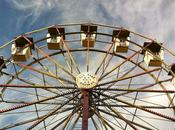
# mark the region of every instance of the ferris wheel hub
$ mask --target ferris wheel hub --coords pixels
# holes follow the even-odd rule
[[[76,82],[79,89],[89,89],[93,88],[97,85],[98,81],[98,79],[96,75],[91,74],[87,72],[88,73],[83,73],[79,74],[76,78]]]

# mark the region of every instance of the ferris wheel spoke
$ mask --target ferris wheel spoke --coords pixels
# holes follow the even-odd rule
[[[118,118],[122,120],[129,125],[132,129],[137,130],[138,130],[130,121],[126,119],[115,109],[109,106],[108,103],[107,103],[103,101],[99,101],[103,104],[115,114],[118,116],[116,117],[120,117]],[[97,96],[93,94],[95,98],[96,96],[97,98]],[[97,107],[97,109],[98,109],[98,108]]]
[[[147,105],[144,105],[140,106],[142,105],[137,105],[144,108],[160,109],[162,109],[171,108],[169,107],[158,104],[148,101],[140,100],[142,99],[136,99],[139,101],[143,103],[151,104],[146,106]],[[127,95],[127,98],[131,98],[132,102],[134,99],[134,97],[128,97]],[[129,101],[127,100],[126,100],[127,102]],[[125,105],[126,107],[128,106],[126,105]],[[152,106],[151,107],[151,105],[152,105]]]
[[[14,75],[6,72],[7,72],[1,71],[2,74],[5,74],[7,76],[11,77],[11,80],[12,78],[15,78],[25,83],[27,83],[27,84],[34,84],[35,83],[29,82],[29,81],[18,76],[16,76],[19,75],[17,74],[17,75]],[[9,79],[10,79],[10,78]]]
[[[46,115],[41,115],[41,116],[34,118],[26,120],[23,119],[25,118],[20,119],[22,120],[15,123],[7,125],[6,126],[1,128],[0,126],[0,128],[5,130],[6,129],[14,128],[18,126],[23,126],[23,125],[31,123],[40,119],[44,117]],[[63,109],[62,110],[55,113],[56,116],[56,114],[60,114],[66,112],[67,112],[73,109],[73,107],[69,108]],[[53,110],[54,109],[43,110],[39,109],[40,113],[41,111],[45,111],[45,112]],[[28,111],[31,112],[33,111]],[[35,112],[34,110],[33,112]]]
[[[14,100],[3,100],[3,102],[9,104],[7,103],[12,104],[26,104],[30,102],[21,101],[20,99],[20,101]],[[45,102],[47,103],[43,102],[41,103],[35,103],[41,105],[41,104],[45,105],[43,104],[48,105],[61,105],[62,102]],[[75,103],[68,103],[70,104],[66,104],[69,105],[75,105]],[[67,98],[68,100],[68,97],[64,97]],[[57,101],[59,100],[54,99]],[[161,108],[166,108],[164,107],[163,107]],[[0,115],[2,115],[1,113]],[[70,98],[70,97],[69,96],[69,98]],[[20,112],[19,111],[19,113],[20,113]]]
[[[113,47],[115,43],[112,41],[110,46],[105,55],[102,61],[96,71],[95,73],[96,75],[103,64],[104,64],[107,57],[110,53],[112,48],[113,48]],[[122,28],[116,36],[117,38],[119,36],[122,30]],[[110,60],[110,58],[107,63],[108,66]],[[101,78],[103,74],[104,73],[102,73]],[[106,66],[106,68],[107,68],[107,67]]]
[[[100,77],[103,76],[104,73],[109,65],[109,64],[112,59],[114,55],[114,53],[110,54],[112,55],[106,64],[106,66],[105,66],[103,71]],[[138,67],[136,66],[135,66],[130,69],[129,70],[129,71],[124,74],[122,74],[124,75],[120,77],[120,78],[125,76],[131,72],[136,68]],[[139,64],[143,62],[144,61],[141,61],[138,63],[140,53],[139,52],[136,60],[135,63],[139,65]],[[118,69],[117,75],[116,73],[115,76],[116,74],[118,79],[119,75],[119,70],[121,66],[118,67],[114,70]],[[127,68],[128,70],[128,65]],[[107,78],[110,76],[106,77]],[[130,60],[130,59],[129,58],[129,60]],[[126,62],[125,61],[125,63],[126,63]],[[104,79],[104,78],[103,77],[103,79]]]
[[[68,118],[64,121],[66,122],[63,122],[64,124],[62,128],[60,129],[65,130],[72,117],[77,111],[77,109],[75,112],[76,107],[67,117]],[[52,130],[54,130],[60,125],[56,125],[56,126],[51,129]],[[78,108],[78,110],[79,110],[79,109]]]
[[[172,122],[166,119],[162,119],[155,117],[145,116],[140,114],[136,114],[135,117],[136,117],[144,122],[144,119],[150,119],[162,121],[167,122]],[[129,112],[129,110],[128,110],[123,107],[122,109],[123,109],[128,112],[120,112],[121,114],[129,116],[133,116],[133,113]],[[151,126],[151,125],[148,121],[147,124]],[[153,127],[155,127],[154,125]],[[143,119],[142,120],[142,118],[143,118]],[[145,121],[145,123],[146,123],[146,122]]]
[[[38,84],[34,85],[27,85],[23,84],[25,85],[21,84],[19,85],[13,84],[0,84],[0,88],[6,87],[7,88],[44,88],[57,89],[61,89],[65,90],[70,89],[71,91],[71,89],[73,90],[78,89],[76,87],[72,86],[50,86],[36,85]]]
[[[95,112],[95,114],[100,120],[102,124],[105,129],[106,130],[108,130],[107,124],[106,123],[103,119],[99,114],[100,113]]]
[[[61,90],[60,89],[62,90],[67,90],[68,88],[72,90],[74,90],[77,88],[70,87],[66,88],[62,86],[63,87],[58,88],[60,87],[54,86],[55,87],[48,86],[32,85],[17,85],[13,84],[15,85],[11,84],[0,84],[0,88],[8,88],[8,90],[11,90],[16,92],[26,94],[30,96],[24,96],[26,97],[14,99],[14,101],[12,100],[5,100],[3,97],[3,102],[8,103],[28,103],[23,101],[22,100],[22,99],[27,98],[27,99],[31,97],[36,96],[36,94],[28,92],[22,89],[27,88],[36,88],[34,89],[40,88],[44,90],[48,91],[48,89],[50,89],[49,92],[41,94],[38,94],[38,98],[39,97],[49,98],[46,96],[44,96],[49,94],[52,93],[53,93],[57,95],[58,93],[54,91],[51,91],[51,89],[54,89],[59,90],[57,89]],[[17,89],[19,89],[20,87],[23,91]],[[48,104],[46,103],[40,103],[43,104]],[[59,92],[63,93],[63,91],[61,91]],[[68,98],[66,95],[65,98]],[[16,88],[16,89],[12,89],[12,88]],[[67,92],[69,92],[68,90]],[[55,98],[54,100],[56,100]],[[64,91],[65,92],[67,91]]]
[[[133,123],[134,120],[133,119],[136,118],[147,124],[149,126],[157,130],[161,130],[159,129],[148,122],[144,120],[140,117],[137,116],[139,115],[136,115],[137,108],[136,107],[135,113],[133,113],[126,109],[122,107],[122,109],[126,111],[128,114],[129,112],[132,117],[133,115],[132,121]],[[126,125],[125,129],[127,127]],[[156,119],[155,117],[154,119]],[[150,117],[149,116],[149,118],[150,118]]]
[[[134,67],[133,67],[126,72],[121,76],[119,77],[118,75],[118,79],[126,77],[126,76],[137,68],[137,66],[136,66]],[[143,62],[142,60],[141,62],[137,63],[139,64]]]
[[[95,111],[96,116],[97,115],[97,117],[101,120],[106,130],[108,130],[108,127],[111,128],[112,130],[115,130],[115,128],[112,127],[105,119],[105,118],[101,115],[99,111]],[[108,126],[108,127],[107,126]]]
[[[37,111],[33,110],[35,111],[29,110],[31,111],[19,111],[15,112],[1,113],[0,115],[8,115],[17,114],[20,113],[18,114],[25,113],[32,113]],[[39,112],[40,111],[46,112],[51,110],[53,109],[44,109],[47,107],[54,104],[56,101],[50,104],[51,103],[44,103],[49,105],[39,108]],[[57,104],[55,105],[59,105],[61,104]],[[42,104],[41,102],[40,104]],[[54,100],[55,100],[55,99],[54,98]],[[7,101],[7,103],[8,103],[8,102]],[[11,102],[10,101],[10,103],[11,103]]]
[[[134,125],[135,125],[146,130],[153,130],[153,129],[143,125],[135,122],[131,122],[130,120],[124,119],[126,120]],[[98,108],[99,111],[105,114],[109,115],[118,119],[123,120],[119,118],[121,117],[116,116],[118,115],[112,113]],[[126,130],[124,128],[121,130]]]
[[[26,130],[30,130],[37,126],[39,124],[47,118],[51,116],[60,109],[68,103],[78,96],[78,94],[76,94],[76,95],[67,101],[65,102],[61,105],[57,107],[57,108],[50,112],[45,115],[46,116],[42,118],[36,122]]]
[[[25,111],[19,112],[15,112],[1,113],[0,115],[12,115],[24,113],[35,113],[37,111],[33,110],[30,110],[32,111]],[[44,110],[39,110],[40,112],[44,112],[52,110],[53,109],[48,109]]]
[[[52,128],[53,130],[56,129],[56,128],[64,123],[65,123],[62,129],[65,129],[68,124],[75,113],[79,111],[80,109],[80,105],[79,104],[81,100],[79,99],[78,103],[74,106],[74,108],[69,115],[65,118],[64,122],[60,123],[62,124],[59,123],[57,124]],[[57,117],[55,115],[55,117],[53,119]]]
[[[43,74],[56,79],[63,85],[64,85],[63,81],[71,84],[75,84],[75,83],[69,80],[59,77],[58,77],[51,73],[46,72],[39,70],[36,69],[30,66],[25,65],[17,62],[14,63],[23,68],[25,68],[35,72]]]
[[[149,101],[141,100],[140,98],[136,100],[138,100],[138,101],[143,103],[144,104],[144,103],[148,104],[148,103],[152,105],[138,105],[140,107],[154,109],[170,109],[175,108],[174,106],[170,107],[172,106],[166,106],[155,103]],[[108,101],[108,99],[111,103],[112,104],[107,104],[112,107],[116,107],[117,109],[117,107],[128,108],[136,108],[134,106],[122,105],[115,104],[117,103],[115,102],[110,98],[104,97],[103,98],[98,100],[98,102],[101,101]],[[134,97],[131,97],[125,96],[123,97],[130,98],[130,100],[125,100],[128,102],[129,101],[133,101],[134,99]],[[95,104],[93,105],[100,106],[104,106],[106,105],[100,104]],[[117,97],[113,95],[113,93],[111,94],[114,96],[111,96],[116,98]],[[161,95],[160,95],[158,96],[163,96]],[[100,94],[99,92],[98,94]],[[110,94],[109,92],[108,94]],[[153,97],[152,95],[151,97]]]
[[[111,44],[106,53],[103,59],[102,60],[102,61],[95,72],[95,74],[97,74],[103,64],[104,64],[107,57],[109,55],[112,48],[114,44],[112,41]]]
[[[109,106],[108,105],[109,104],[103,101],[101,102],[105,105],[106,105],[107,108],[109,109],[115,114],[122,120],[132,128],[132,129],[137,130],[138,130],[132,123],[132,122],[126,119],[124,119],[126,118],[122,116],[116,109]]]
[[[138,94],[140,93],[136,92],[135,96],[133,98],[133,103],[135,106],[138,96]],[[137,110],[137,108],[135,108],[134,115],[133,113],[132,120],[131,119],[132,123],[134,121]],[[128,125],[126,123],[125,128],[126,129]]]
[[[135,92],[150,92],[148,91],[152,92],[155,92],[156,94],[156,92],[168,94],[166,93],[175,93],[171,90],[166,90],[168,91],[164,90],[151,90],[151,91],[146,89],[150,88],[153,87],[153,86],[161,83],[170,81],[172,79],[164,79],[166,80],[157,81],[156,83],[148,85],[142,86],[141,88],[135,89],[137,91],[134,91],[134,89],[129,88],[131,89],[126,89],[126,92],[118,93],[120,94],[115,94],[115,97],[117,97],[121,96]],[[113,89],[114,88],[110,88],[105,90],[110,90],[108,91],[113,90]],[[116,88],[116,91],[120,91],[123,89],[120,89]],[[103,91],[103,88],[98,88],[99,90],[102,89]],[[115,90],[115,87],[114,89]]]
[[[71,76],[73,80],[75,80],[75,76],[67,70],[66,70],[64,66],[63,66],[59,63],[57,63],[59,62],[54,59],[48,54],[43,50],[38,47],[36,47],[37,50],[45,56],[52,62],[55,64],[66,73],[70,76]]]
[[[112,59],[114,55],[114,53],[112,53],[110,58],[109,58],[107,62],[103,63],[103,65],[101,71],[98,72],[100,73],[101,72],[100,76],[98,77],[101,77],[106,71],[110,63],[110,62]],[[105,77],[108,78],[110,77]],[[117,75],[117,74],[116,73],[116,75]],[[104,78],[103,77],[103,79],[104,79]]]
[[[123,129],[124,130],[124,128],[122,128],[110,120],[106,118],[103,116],[104,120],[105,120],[110,123],[116,127],[120,129]],[[115,119],[115,118],[114,117],[114,119]],[[116,129],[116,128],[115,127],[115,129]]]
[[[160,104],[149,101],[146,101],[139,98],[138,100],[137,98],[137,101],[142,102],[144,104],[145,103],[150,105],[145,106],[147,105],[139,105],[140,107],[149,108],[156,109],[160,109],[173,108],[169,106],[160,105]],[[126,100],[127,102],[132,101],[136,98],[133,97],[125,96],[123,96],[129,98],[132,100]],[[154,97],[153,95],[152,97]],[[156,96],[157,96],[157,95],[156,94]],[[162,95],[161,94],[161,96],[162,96]],[[164,96],[165,96],[165,95],[164,94]],[[152,106],[151,107],[151,105],[152,105]]]
[[[74,130],[77,123],[81,116],[81,113],[79,111],[78,115],[73,123],[71,128],[70,129],[70,130]]]
[[[68,53],[69,56],[71,60],[76,68],[79,74],[80,73],[81,73],[79,68],[75,60],[72,55],[72,53],[71,53],[67,43],[63,38],[62,36],[61,40],[63,41],[63,44]]]
[[[2,130],[13,128],[23,125],[36,121],[41,118],[43,117],[41,115],[38,119],[38,117],[31,119],[23,121],[16,123],[10,124],[4,127],[0,127]]]
[[[140,50],[136,52],[130,56],[125,59],[124,61],[119,64],[118,64],[112,68],[109,72],[107,72],[99,78],[99,82],[101,80],[114,71],[119,67],[126,63],[126,62],[130,60],[139,53],[140,53]]]
[[[72,68],[72,61],[70,59],[70,62],[63,51],[62,49],[61,52],[61,53],[64,59],[64,60],[66,63],[71,73],[73,73]],[[55,65],[56,70],[57,69],[57,66]],[[58,71],[56,71],[56,72],[57,72]]]
[[[103,79],[104,80],[105,80],[115,77],[117,79],[119,79],[119,74],[124,72],[127,71],[126,73],[121,76],[120,77],[120,78],[124,77],[130,73],[130,72],[134,71],[134,69],[138,66],[135,66],[131,68],[127,68],[127,69],[122,71],[121,73],[120,70],[120,66],[118,69],[116,74],[114,74],[110,75]],[[114,83],[110,86],[115,85],[115,83]]]
[[[168,104],[169,108],[172,104],[173,106],[173,102],[175,98],[175,93],[172,99],[171,98],[169,105]]]
[[[104,127],[102,121],[101,122],[100,118],[97,118],[99,117],[95,114],[97,121],[98,119],[98,124],[100,129],[98,130],[104,130]]]
[[[162,114],[158,112],[156,112],[146,108],[138,106],[139,105],[134,105],[128,102],[124,101],[120,99],[117,99],[119,102],[124,103],[128,105],[136,108],[141,110],[145,111],[154,115],[156,115],[165,119],[172,120],[170,121],[175,121],[175,118],[173,117],[167,116]]]
[[[58,77],[57,70],[55,70],[56,72],[56,74],[54,74],[48,69],[50,68],[44,65],[34,57],[33,56],[34,61],[36,61],[42,68],[43,69],[47,72],[52,75],[56,75],[54,76]],[[46,83],[47,82],[49,81],[46,81],[44,73],[43,75],[42,73],[43,77],[42,75],[42,80],[44,84],[45,87]],[[33,75],[32,72],[31,74]],[[60,82],[59,80],[58,82]],[[39,58],[38,57],[38,59],[39,59]],[[55,67],[55,69],[56,69],[56,68]],[[63,84],[63,83],[62,82],[62,84]]]
[[[143,92],[158,93],[175,93],[175,90],[159,90],[145,89],[143,88],[146,88],[154,86],[156,84],[149,84],[151,85],[144,86],[140,88],[136,89],[131,88],[127,89],[128,88],[124,89],[126,88],[121,89],[123,88],[98,88],[94,90],[98,90],[109,91],[115,91],[113,92],[120,91],[135,92]]]
[[[57,127],[63,124],[68,118],[72,114],[72,111],[71,111],[71,113],[64,117],[61,117],[62,118],[56,119],[55,121],[52,122],[52,120],[54,120],[59,114],[63,112],[59,112],[57,111],[55,114],[52,115],[57,115],[50,120],[49,123],[47,123],[47,128],[48,126],[53,126],[53,128],[52,129],[56,129],[56,127]],[[63,111],[68,113],[68,111],[70,111],[70,110],[74,110],[75,108],[72,107],[71,109],[68,110],[68,111]],[[43,128],[40,128],[40,130],[42,130]],[[56,123],[56,126],[53,125]],[[60,121],[59,124],[58,121]],[[61,120],[61,121],[60,120]]]
[[[59,124],[57,123],[59,121],[62,122],[62,120],[65,120],[67,117],[58,117],[59,114],[66,114],[70,111],[72,112],[72,110],[74,109],[74,107],[71,107],[71,108],[65,108],[59,111],[55,112],[53,115],[49,116],[51,117],[54,116],[49,122],[48,121],[46,127],[53,126],[53,124],[55,124],[56,123]],[[43,130],[44,129],[44,127],[41,128],[39,130]],[[54,121],[53,120],[56,118],[56,120]],[[60,118],[58,119],[58,118]],[[52,110],[53,110],[53,109]],[[44,115],[45,116],[45,115]],[[56,117],[57,117],[57,118]],[[61,120],[61,121],[60,121]],[[61,123],[62,124],[62,123]]]
[[[49,93],[45,93],[41,95],[42,94],[38,94],[39,97],[43,97],[48,98],[45,96],[44,95],[51,93],[53,93],[57,95],[58,94],[63,93],[63,91],[66,92],[65,90],[67,90],[68,93],[70,89],[71,90],[75,90],[78,88],[71,86],[65,86],[67,87],[63,86],[50,86],[34,85],[24,85],[20,84],[22,85],[10,84],[0,84],[0,88],[9,88],[7,89],[12,90],[18,92],[27,94],[32,96],[36,96],[36,94],[30,93],[25,91],[17,90],[21,88],[22,89],[27,88],[31,89],[29,88],[42,89],[48,91],[49,91]],[[52,89],[57,90],[61,91],[60,92],[60,93],[53,91],[52,90]],[[9,102],[4,99],[3,100],[3,101],[7,103]],[[13,102],[11,102],[11,101],[11,99],[9,103],[14,103]],[[15,101],[17,104],[17,100],[15,100]],[[12,88],[16,88],[17,89],[12,89]],[[25,97],[26,98],[29,96]],[[23,103],[25,102],[20,102]],[[67,96],[66,98],[68,98]],[[21,97],[20,99],[22,99]]]
[[[100,130],[100,129],[97,124],[94,118],[93,119],[93,115],[91,118],[93,125],[95,128],[95,130]]]
[[[65,93],[59,95],[59,94],[55,96],[44,99],[38,101],[32,102],[28,102],[30,103],[20,105],[14,106],[13,107],[2,110],[0,110],[0,113],[8,112],[14,110],[19,109],[25,107],[27,107],[35,104],[44,102],[50,100],[63,96],[69,95],[69,94],[77,92],[78,91],[74,91]]]
[[[136,77],[143,75],[148,74],[152,72],[159,71],[160,69],[161,68],[158,68],[150,70],[144,72],[138,73],[134,75],[129,76],[117,79],[112,81],[108,81],[104,83],[99,84],[96,86],[101,86],[106,85],[112,83],[114,83],[120,81],[126,80],[131,78]]]
[[[167,119],[171,121],[175,121],[175,118],[173,117],[167,116],[162,114],[158,112],[153,111],[149,109],[147,109],[143,107],[136,105],[133,104],[126,101],[122,100],[118,98],[113,97],[115,96],[110,96],[102,93],[100,94],[102,95],[109,98],[119,102],[127,105],[141,110],[147,112],[151,114],[156,115],[165,119]]]
[[[124,130],[124,126],[122,126],[122,124],[117,120],[119,119],[114,116],[111,117],[118,123],[117,127],[121,128],[120,129]],[[106,112],[111,113],[106,107],[104,107]],[[121,114],[122,114],[122,113],[121,112]],[[111,116],[111,115],[110,114],[110,116]],[[118,126],[118,125],[119,125],[120,126]]]
[[[90,47],[89,49],[90,41],[88,40],[87,45],[86,57],[86,61],[87,73],[89,70],[90,58],[89,54],[90,56],[89,52],[90,53],[89,51]],[[89,30],[90,32],[90,27],[88,25],[88,32],[86,33],[90,33]],[[88,35],[88,38],[89,40],[90,36],[90,35]]]
[[[57,127],[61,125],[68,119],[69,116],[64,117],[63,119],[59,119],[55,121],[54,124],[55,122],[58,122],[57,125],[52,128],[51,130],[53,130],[56,129],[56,127]],[[49,126],[49,125],[53,125],[53,123],[48,125]],[[61,121],[60,120],[61,120]],[[58,121],[59,121],[59,122]]]
[[[33,82],[22,78],[18,76],[18,73],[17,75],[13,75],[8,73],[2,72],[5,74],[11,77],[12,77],[12,79],[16,77],[16,79],[17,79],[22,82],[29,84],[31,86],[23,85],[25,86],[21,85],[11,85],[10,83],[10,85],[8,84],[12,81],[10,80],[5,84],[7,85],[4,85],[0,84],[0,87],[3,87],[3,91],[4,90],[7,88],[11,87],[14,88],[12,87],[17,88],[41,88],[47,91],[57,94],[58,93],[52,92],[54,91],[49,90],[49,87],[48,87],[42,86],[37,84]],[[35,76],[38,80],[40,78],[36,76]],[[51,88],[52,88],[54,87],[50,87]]]

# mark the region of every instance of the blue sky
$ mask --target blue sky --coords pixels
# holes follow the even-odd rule
[[[69,23],[84,22],[92,22],[113,25],[126,27],[127,28],[145,35],[164,43],[164,46],[168,48],[175,52],[175,28],[174,24],[175,20],[175,1],[171,0],[0,0],[0,45],[2,45],[20,34],[53,24]],[[1,55],[3,50],[0,50]]]
[[[104,0],[88,0],[90,1],[82,0],[67,0],[63,1],[57,0],[32,0],[28,1],[24,0],[0,0],[0,29],[0,45],[10,40],[14,37],[22,33],[36,29],[42,27],[53,24],[61,23],[80,22],[86,22],[88,21],[101,23],[120,26],[126,27],[151,37],[160,41],[165,42],[167,47],[171,47],[175,41],[173,34],[175,34],[174,24],[175,16],[174,12],[175,2],[171,0],[154,0],[156,1],[148,0],[141,1],[139,0],[135,0],[134,2],[129,0],[122,1],[118,0],[112,0],[108,1]]]

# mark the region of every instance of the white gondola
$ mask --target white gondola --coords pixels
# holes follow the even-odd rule
[[[162,65],[162,61],[164,60],[164,51],[161,46],[160,44],[153,42],[145,42],[144,44],[145,50],[143,50],[144,57],[144,61],[148,66],[159,67]]]
[[[151,53],[147,51],[145,52],[144,59],[145,63],[149,66],[153,66],[158,67],[162,65],[162,62],[164,58],[164,51],[163,50],[159,50],[161,51],[157,53]]]
[[[48,38],[47,41],[48,49],[52,50],[56,50],[64,48],[63,47],[63,39],[62,41],[61,36],[52,36],[51,38],[50,32],[49,34],[48,32],[46,37]]]
[[[48,49],[53,50],[58,50],[63,48],[63,45],[64,41],[62,40],[65,40],[65,29],[61,27],[57,26],[53,26],[55,27],[48,28],[48,32],[46,36],[47,40]]]
[[[120,40],[119,38],[114,38],[114,52],[123,53],[127,53],[128,52],[129,42],[130,41],[126,41],[131,39],[129,38],[131,37],[127,37],[126,40]]]
[[[96,34],[92,34],[88,36],[87,34],[83,33],[81,33],[81,45],[84,47],[94,47],[96,38]]]
[[[94,47],[95,45],[96,40],[97,26],[87,25],[81,25],[81,35],[80,33],[81,43],[82,47]]]
[[[129,37],[130,33],[128,30],[119,29],[117,30],[113,30],[113,35],[112,40],[114,44],[114,52],[119,53],[127,53],[128,51],[129,45],[130,35]]]
[[[12,44],[11,51],[12,57],[13,55],[13,60],[16,61],[27,61],[31,56],[31,52],[30,47],[16,47],[16,45],[14,44]]]
[[[21,37],[15,40],[16,41],[12,44],[11,49],[11,53],[13,57],[14,62],[15,61],[19,61],[24,62],[26,61],[31,57],[32,53],[31,49],[35,49],[33,42],[33,38],[29,37],[22,36],[24,37]]]

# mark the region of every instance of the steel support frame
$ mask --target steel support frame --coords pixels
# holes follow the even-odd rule
[[[83,91],[82,89],[82,98],[83,96],[82,103],[82,130],[88,130],[88,125],[89,111],[89,90],[88,89],[84,89]]]

